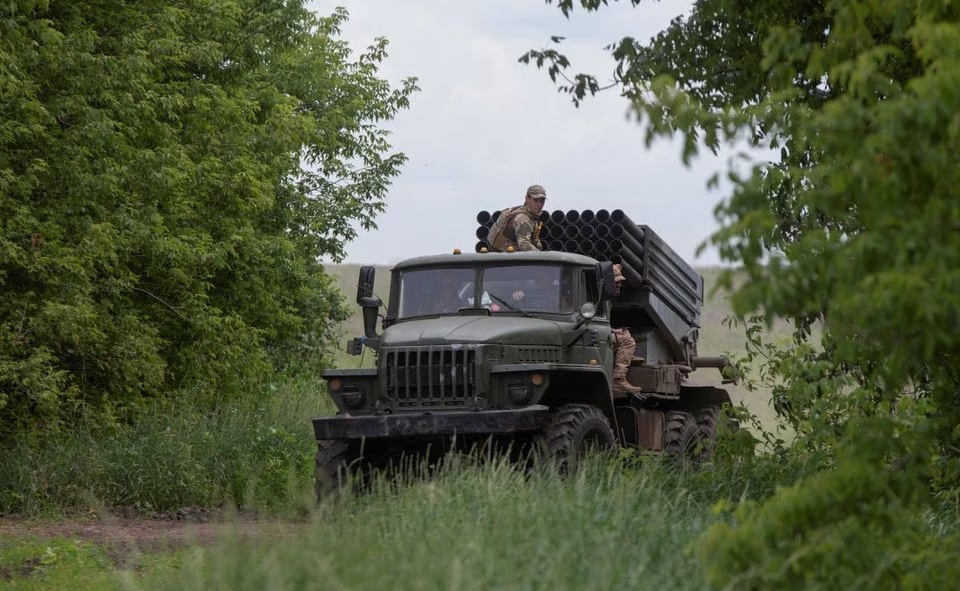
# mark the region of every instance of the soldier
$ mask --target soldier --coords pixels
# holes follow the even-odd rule
[[[551,266],[529,268],[528,272],[529,276],[519,284],[515,290],[510,294],[512,300],[519,303],[521,308],[554,313],[572,313],[573,303],[571,278],[559,268]]]
[[[446,313],[457,312],[459,308],[463,307],[465,302],[460,296],[460,291],[464,285],[450,277],[444,277],[438,290],[435,300],[437,311],[441,313]]]
[[[525,251],[542,250],[542,244],[539,237],[540,226],[539,217],[544,207],[546,196],[545,189],[540,185],[532,185],[526,190],[524,204],[502,212],[500,216],[507,216],[502,223],[502,232],[500,225],[495,223],[489,238],[493,249],[499,251],[505,251],[510,247],[517,251]]]
[[[615,393],[635,394],[640,393],[642,389],[629,383],[627,379],[627,373],[636,350],[636,341],[627,328],[615,328],[610,331],[615,345],[613,380],[613,388]],[[613,268],[617,294],[619,293],[625,278],[622,272],[622,265],[614,263]]]
[[[539,237],[539,231],[540,225],[539,218],[545,204],[546,196],[545,189],[540,185],[530,185],[526,191],[523,209],[523,213],[514,217],[512,228],[508,228],[507,232],[508,238],[513,237],[518,251],[542,250],[542,244]]]

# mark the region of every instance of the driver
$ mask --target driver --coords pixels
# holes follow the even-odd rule
[[[457,312],[465,303],[461,297],[460,292],[463,286],[459,281],[449,277],[445,277],[439,286],[435,300],[435,310],[440,313],[448,313]]]
[[[511,293],[512,301],[530,304],[534,302],[540,306],[546,305],[550,310],[556,307],[559,284],[557,269],[552,267],[534,267],[531,271],[531,276],[524,280],[518,288]]]

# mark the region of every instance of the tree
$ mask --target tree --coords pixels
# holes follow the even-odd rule
[[[783,382],[776,395],[781,413],[798,432],[798,453],[816,453],[827,473],[803,480],[756,511],[740,514],[740,527],[717,534],[708,544],[718,584],[764,589],[789,579],[800,586],[862,586],[868,579],[855,561],[843,561],[843,574],[832,578],[802,569],[815,567],[832,532],[852,540],[897,535],[889,516],[915,524],[925,491],[955,498],[960,487],[960,372],[960,337],[955,329],[960,301],[960,56],[960,3],[846,1],[842,2],[698,0],[690,13],[646,43],[628,38],[611,44],[614,86],[632,103],[649,136],[681,134],[688,159],[702,146],[710,148],[743,140],[778,157],[756,163],[746,176],[731,172],[734,192],[715,212],[723,227],[711,240],[725,260],[740,264],[749,277],[733,298],[738,313],[792,318],[797,325],[795,349],[776,352],[773,369]],[[957,547],[928,533],[911,531],[912,538],[885,545],[889,562],[873,582],[879,585],[925,584],[909,578],[918,572],[942,573],[946,554],[922,555],[926,547]],[[596,75],[567,75],[569,61],[555,48],[530,52],[521,58],[545,68],[577,102],[602,89]],[[763,555],[747,550],[735,558],[727,551],[765,527],[764,537],[787,521],[811,534],[791,538]],[[823,522],[828,508],[844,499],[864,512],[851,523]],[[814,321],[823,327],[823,347],[806,345]],[[600,9],[606,0],[584,0],[578,3],[588,10]],[[560,9],[569,16],[576,2],[559,0]],[[844,490],[854,481],[864,483],[862,490]],[[883,490],[871,507],[871,489]]]
[[[189,2],[41,1],[11,3],[0,9],[0,362],[0,430],[5,436],[23,429],[52,426],[81,410],[107,413],[181,387],[228,393],[267,370],[293,363],[319,363],[346,309],[317,257],[341,260],[356,223],[368,229],[383,206],[387,186],[406,158],[391,151],[382,123],[404,108],[417,85],[411,78],[395,89],[376,76],[387,45],[382,38],[355,58],[337,35],[348,14],[341,8],[323,19],[307,10],[301,0],[228,0]]]

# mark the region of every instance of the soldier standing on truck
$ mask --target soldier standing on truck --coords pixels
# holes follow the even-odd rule
[[[504,252],[511,248],[516,251],[530,251],[543,249],[539,234],[542,224],[539,219],[544,207],[546,196],[545,190],[542,185],[535,184],[527,188],[523,205],[503,210],[498,219],[491,228],[487,239],[494,251]]]
[[[640,393],[642,389],[629,383],[627,376],[628,370],[636,350],[636,341],[627,328],[613,328],[610,333],[614,340],[615,347],[613,380],[613,388],[615,393],[624,393],[631,394]],[[622,265],[614,264],[613,269],[617,295],[619,295],[625,278],[622,272]]]

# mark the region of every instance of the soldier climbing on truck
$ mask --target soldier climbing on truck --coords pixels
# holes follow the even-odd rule
[[[587,449],[621,446],[703,460],[710,453],[722,407],[731,399],[721,387],[690,385],[688,374],[705,367],[726,369],[725,358],[698,356],[697,344],[703,295],[703,279],[648,227],[636,225],[620,211],[602,211],[550,216],[549,236],[565,236],[547,252],[491,252],[485,243],[478,244],[477,252],[416,257],[394,265],[385,315],[377,326],[382,300],[373,294],[374,267],[361,268],[357,296],[364,318],[364,336],[349,347],[354,353],[367,346],[377,354],[375,368],[328,370],[323,374],[339,414],[315,419],[317,491],[321,497],[339,488],[350,474],[366,474],[404,458],[439,455],[454,446],[503,441],[516,449],[531,449],[563,470],[574,469]],[[465,305],[453,311],[424,305],[424,299],[435,299],[439,277],[457,277]],[[551,279],[537,281],[537,298],[513,300],[519,280],[548,274]],[[616,362],[618,341],[615,327],[622,327],[634,341],[625,368]],[[483,212],[477,218],[491,224],[491,216]]]
[[[546,200],[546,191],[541,185],[532,185],[526,189],[523,205],[505,209],[500,212],[490,228],[487,238],[493,250],[500,252],[513,251],[520,251],[543,250],[540,234],[542,227],[540,216]]]
[[[615,350],[614,356],[613,383],[614,394],[638,394],[642,392],[642,388],[635,386],[628,381],[627,374],[631,364],[635,359],[643,361],[635,357],[636,341],[628,328],[624,327],[611,329]],[[622,272],[622,264],[614,264],[613,268],[616,296],[620,295],[625,278]]]

